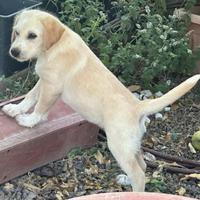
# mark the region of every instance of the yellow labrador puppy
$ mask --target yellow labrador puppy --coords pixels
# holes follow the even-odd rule
[[[122,85],[114,75],[109,71],[84,42],[79,35],[63,24],[55,17],[45,12],[37,10],[28,10],[21,13],[16,17],[13,28],[12,41],[10,52],[11,56],[20,61],[24,61],[37,58],[36,71],[40,78],[38,82],[32,90],[28,93],[23,101],[17,105],[13,104],[9,104],[3,107],[3,111],[11,117],[16,117],[17,122],[21,125],[27,127],[33,127],[46,117],[49,110],[59,96],[64,102],[69,105],[86,119],[91,122],[96,124],[106,131],[109,148],[121,167],[127,174],[131,182],[134,191],[144,191],[145,187],[145,164],[140,152],[140,146],[144,131],[146,131],[144,122],[147,116],[161,110],[166,106],[172,103],[191,89],[197,82],[200,78],[200,75],[195,75],[161,97],[153,100],[148,100],[140,101],[132,95],[126,87]],[[30,114],[24,114],[34,105],[35,105],[34,111]]]

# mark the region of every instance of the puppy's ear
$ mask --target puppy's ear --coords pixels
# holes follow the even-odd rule
[[[18,17],[17,15],[14,19],[13,25],[13,29],[11,35],[11,43],[13,43],[13,41],[14,41],[16,37],[16,32],[15,34],[14,28],[17,23],[18,19]]]
[[[48,17],[44,19],[43,18],[42,22],[44,29],[43,37],[44,45],[44,46],[46,50],[50,49],[54,44],[58,42],[65,30],[61,23],[55,18],[53,17]]]

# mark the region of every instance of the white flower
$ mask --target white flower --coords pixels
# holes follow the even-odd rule
[[[163,51],[167,51],[167,46],[164,46],[163,49]]]
[[[176,19],[178,17],[175,15],[171,15],[171,17],[170,15],[171,19]]]
[[[165,40],[166,38],[164,35],[160,35],[160,39]]]
[[[169,87],[171,84],[171,80],[167,80],[166,83]]]
[[[165,66],[163,66],[163,69],[166,70],[168,68]]]
[[[138,32],[142,33],[146,33],[148,31],[145,29],[143,29]]]
[[[161,31],[160,28],[157,27],[155,28],[158,33],[162,32]]]
[[[135,58],[141,58],[141,56],[137,54],[136,53]]]
[[[192,50],[191,49],[187,49],[187,53],[190,54],[192,54]]]
[[[136,24],[136,26],[138,29],[142,29],[141,28],[140,24]]]
[[[163,25],[163,27],[165,30],[169,28],[169,26],[165,25]]]
[[[156,67],[157,63],[158,62],[154,62],[152,63],[153,67]]]
[[[147,24],[147,28],[152,28],[152,26],[153,26],[151,22],[147,22],[146,26]]]
[[[176,41],[172,43],[172,46],[175,46],[179,44],[179,43],[180,42]]]
[[[162,16],[158,14],[153,15],[158,18],[159,22],[162,23]]]
[[[151,12],[149,6],[145,6],[145,10],[147,14],[151,14],[149,13]]]
[[[174,34],[178,33],[178,31],[174,30],[170,32]]]

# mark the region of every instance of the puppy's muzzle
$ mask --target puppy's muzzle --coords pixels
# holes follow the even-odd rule
[[[18,58],[20,55],[20,49],[16,48],[12,48],[10,52],[13,57]]]

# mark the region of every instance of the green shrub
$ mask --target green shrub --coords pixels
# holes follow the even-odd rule
[[[81,36],[96,54],[109,69],[126,85],[137,83],[141,84],[146,88],[165,91],[169,88],[168,80],[181,76],[190,75],[193,71],[199,52],[192,53],[188,44],[188,39],[186,35],[187,29],[187,20],[183,20],[173,15],[165,16],[158,15],[155,4],[151,1],[141,0],[117,0],[119,1],[110,0],[110,5],[109,9],[99,0],[65,0],[61,1],[55,0],[51,0],[59,7],[59,15],[60,19]]]

